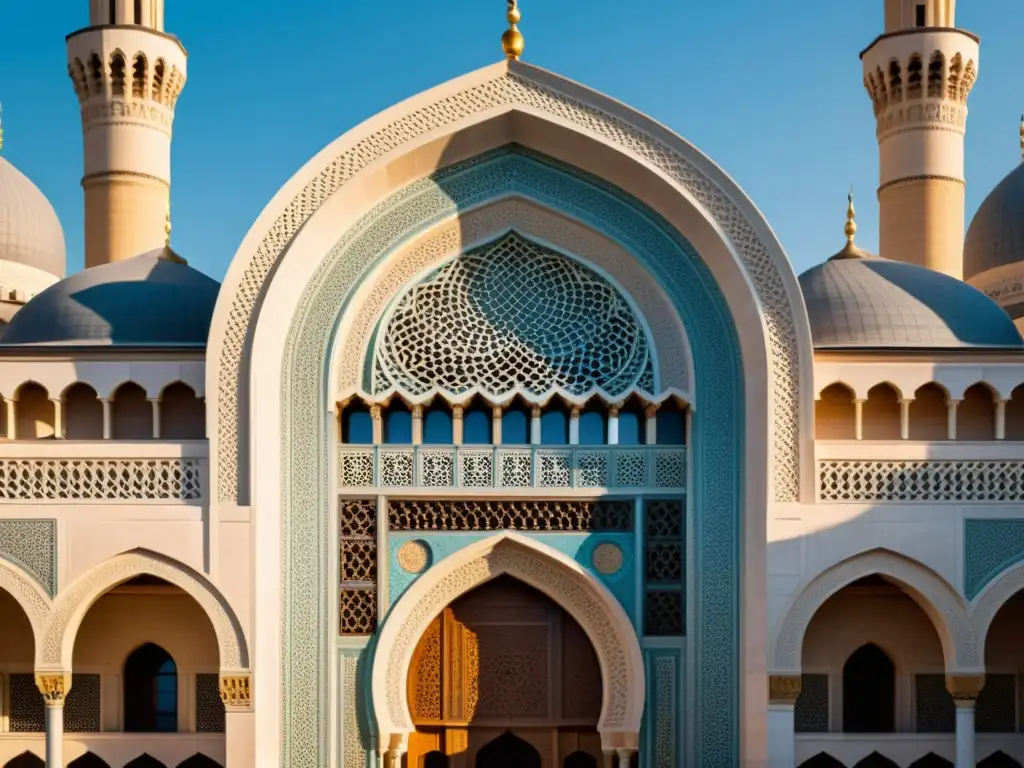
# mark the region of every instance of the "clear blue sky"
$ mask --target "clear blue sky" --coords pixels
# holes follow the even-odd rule
[[[872,250],[877,246],[877,152],[871,106],[863,89],[858,54],[882,29],[882,0],[629,0],[522,0],[527,61],[562,74],[634,106],[680,133],[723,167],[763,210],[799,272],[841,248],[845,197],[851,182],[858,193],[859,244]],[[344,0],[167,0],[167,29],[182,39],[190,54],[188,82],[177,109],[173,155],[174,245],[194,266],[221,280],[244,235],[280,186],[327,143],[389,105],[446,80],[499,60],[504,0],[394,0],[385,3]],[[0,3],[0,99],[4,104],[5,154],[45,191],[62,219],[68,243],[69,272],[82,267],[81,137],[77,105],[66,71],[64,36],[87,23],[88,1]],[[980,78],[970,99],[967,151],[969,217],[992,187],[1020,161],[1017,125],[1024,107],[1024,4],[1018,0],[959,0],[958,25],[982,36]]]

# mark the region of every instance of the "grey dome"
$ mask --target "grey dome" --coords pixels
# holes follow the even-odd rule
[[[185,264],[166,259],[164,248],[126,260],[98,266],[73,275],[44,290],[17,312],[0,336],[1,345],[91,346],[205,346],[220,284]]]
[[[0,260],[10,261],[39,269],[59,278],[65,276],[66,266],[65,240],[60,222],[53,208],[45,196],[31,181],[6,159],[0,157]]]
[[[812,268],[798,277],[809,316],[814,347],[818,349],[839,348],[1021,348],[1024,342],[1009,316],[982,292],[952,277],[921,266],[865,255],[859,258],[837,257]]]
[[[964,255],[964,277],[969,279],[993,268],[1024,261],[1024,162],[1002,180],[985,199],[970,224],[965,242]]]

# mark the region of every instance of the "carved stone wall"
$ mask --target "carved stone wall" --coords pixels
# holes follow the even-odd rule
[[[24,568],[26,572],[35,577],[50,597],[56,593],[56,520],[0,520],[0,557],[4,557]]]

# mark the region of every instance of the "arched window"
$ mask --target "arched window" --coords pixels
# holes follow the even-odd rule
[[[869,389],[867,401],[862,405],[862,435],[864,440],[900,440],[901,428],[901,414],[898,394],[893,387],[886,383],[882,383]]]
[[[124,672],[124,732],[149,732],[170,733],[178,731],[178,711],[177,668],[171,656],[160,646],[148,643],[135,650],[127,659]]]
[[[871,753],[855,764],[854,768],[900,768],[899,764],[876,751]]]
[[[511,733],[505,733],[487,744],[477,754],[475,764],[476,768],[541,768],[542,762],[539,752],[527,742]]]
[[[165,764],[148,754],[145,753],[125,765],[125,768],[167,768]]]
[[[1022,768],[1021,763],[1015,760],[1000,749],[977,763],[977,768]]]
[[[109,764],[101,758],[91,752],[88,752],[68,764],[68,768],[110,768]]]
[[[810,758],[800,765],[799,768],[845,768],[843,763],[829,754],[822,752]]]
[[[126,73],[126,63],[124,55],[119,52],[114,54],[111,60],[111,80],[112,96],[124,97],[125,93]]]
[[[914,440],[937,441],[948,439],[948,409],[947,396],[944,390],[936,384],[930,383],[918,389],[910,406],[910,439]]]
[[[412,443],[412,416],[411,411],[402,400],[395,399],[387,407],[384,414],[383,435],[383,442],[387,444],[398,444],[407,445]]]
[[[670,400],[661,405],[657,411],[656,424],[656,442],[660,445],[686,445],[686,410],[674,401]]]
[[[934,753],[928,753],[927,755],[910,764],[909,768],[954,768],[954,763]]]
[[[899,102],[902,98],[902,83],[900,62],[894,60],[890,62],[889,72],[890,78],[890,97],[893,102]]]
[[[511,445],[526,445],[530,443],[531,411],[521,401],[516,401],[503,411],[502,418],[502,444]]]
[[[834,383],[824,389],[815,404],[815,435],[817,439],[840,440],[850,440],[855,438],[855,416],[854,393],[842,383]]]
[[[607,443],[607,412],[602,403],[594,403],[584,408],[580,415],[579,436],[579,444],[587,446],[603,445]]]
[[[1011,397],[1006,406],[1005,423],[1005,438],[1008,440],[1024,440],[1024,385],[1020,385],[1012,391]]]
[[[569,413],[564,403],[553,399],[542,411],[541,422],[541,444],[546,445],[567,445],[569,441]]]
[[[936,51],[933,55],[929,63],[928,84],[928,96],[931,98],[942,98],[944,94],[944,89],[943,78],[945,67],[944,55],[940,52]]]
[[[920,57],[916,55],[912,56],[908,65],[908,80],[907,95],[908,99],[915,99],[922,97],[922,73],[923,65]]]
[[[134,15],[132,24],[141,25],[143,21],[142,0],[134,0]]]
[[[448,768],[449,762],[447,757],[442,752],[434,750],[428,753],[422,757],[420,762],[422,768]]]
[[[26,751],[5,763],[4,768],[45,768],[45,761],[34,754]]]
[[[134,98],[145,98],[146,94],[147,72],[147,58],[141,53],[136,56],[133,67],[132,94]]]
[[[94,389],[86,383],[78,382],[67,389],[64,394],[64,405],[65,435],[68,440],[98,440],[103,438],[103,407]]]
[[[198,397],[192,388],[182,382],[176,382],[167,386],[161,394],[160,407],[160,435],[162,439],[177,440],[202,439],[206,436],[205,417],[205,404],[202,398]]]
[[[645,444],[646,422],[646,417],[643,409],[637,402],[630,402],[620,410],[618,418],[618,445],[632,446]]]
[[[437,445],[453,445],[453,434],[452,415],[446,403],[442,400],[438,399],[424,410],[423,423],[423,443]]]
[[[591,754],[581,751],[577,751],[567,756],[563,763],[563,768],[598,768],[597,760]]]
[[[363,444],[368,445],[373,443],[373,423],[369,407],[361,401],[355,401],[343,408],[341,424],[341,442],[349,444]]]
[[[130,440],[153,439],[153,410],[146,393],[141,387],[133,382],[126,382],[119,387],[114,394],[112,405],[112,437],[117,440]]]
[[[197,753],[178,764],[177,768],[221,768],[220,764],[211,758],[200,753]]]
[[[962,400],[957,407],[957,440],[984,441],[990,441],[995,439],[995,405],[992,391],[988,386],[979,383],[968,388],[965,392]]]
[[[493,443],[492,425],[493,419],[492,408],[485,403],[475,401],[463,410],[463,444],[470,445],[485,445]]]
[[[16,408],[16,439],[38,439],[54,437],[55,410],[53,402],[49,398],[49,394],[45,388],[33,381],[22,385],[18,390]]]
[[[843,668],[843,731],[849,733],[891,733],[895,731],[895,669],[892,662],[882,649],[869,642],[850,655]]]

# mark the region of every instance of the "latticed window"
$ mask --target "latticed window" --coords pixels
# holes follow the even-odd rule
[[[955,705],[952,697],[948,691],[945,674],[920,674],[915,676],[916,730],[920,733],[952,733],[955,729]]]
[[[645,614],[645,634],[655,636],[677,636],[685,634],[685,570],[684,566],[685,506],[681,500],[647,500],[644,507],[646,529],[645,564],[646,599]]]
[[[976,730],[980,733],[1011,733],[1016,731],[1017,718],[1016,709],[1016,676],[1012,674],[986,674],[984,686],[977,700],[976,711]]]
[[[215,673],[201,673],[196,675],[195,700],[196,722],[196,731],[200,733],[225,733],[225,708],[219,692],[219,676]]]
[[[389,528],[396,531],[478,531],[511,530],[565,532],[583,532],[606,531],[627,532],[633,530],[633,502],[624,500],[580,501],[512,501],[390,500],[388,506]]]
[[[825,674],[802,674],[801,693],[796,701],[794,715],[796,733],[824,733],[829,731],[829,676]]]
[[[342,499],[340,503],[340,591],[339,632],[343,635],[366,635],[375,633],[377,623],[377,512],[375,500]]]

